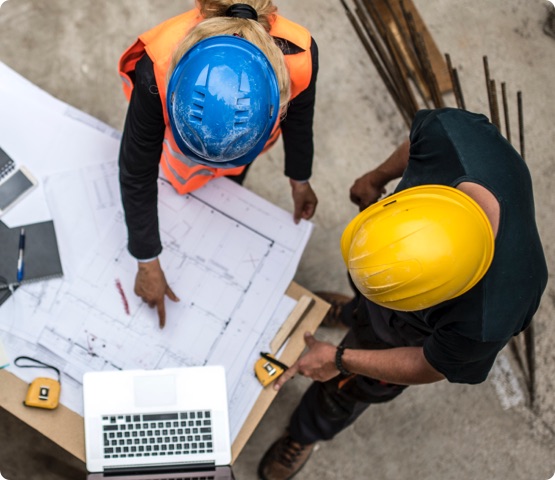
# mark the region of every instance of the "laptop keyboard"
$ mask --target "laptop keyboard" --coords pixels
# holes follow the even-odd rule
[[[154,414],[138,414],[106,416],[102,417],[105,458],[116,458],[162,456],[168,456],[192,454],[213,453],[211,411],[202,410],[172,413]]]

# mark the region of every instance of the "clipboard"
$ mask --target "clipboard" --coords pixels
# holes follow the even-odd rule
[[[13,291],[22,284],[37,281],[63,276],[63,272],[53,220],[33,224],[23,225],[26,233],[25,260],[25,275],[22,281],[18,281],[17,274],[17,264],[21,227],[10,228],[0,220],[0,306],[9,298]]]

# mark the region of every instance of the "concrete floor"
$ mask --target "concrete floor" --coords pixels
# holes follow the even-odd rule
[[[555,409],[553,400],[554,332],[550,325],[555,303],[555,293],[551,281],[537,316],[538,402],[534,414],[522,404],[504,410],[492,380],[478,386],[440,384],[411,388],[392,404],[371,407],[355,424],[332,441],[320,445],[298,479],[366,478],[393,480],[420,478],[434,480],[479,478],[521,480],[549,479],[555,471]],[[381,162],[408,132],[337,0],[275,0],[282,14],[308,27],[319,44],[321,65],[315,123],[316,158],[312,183],[321,200],[314,220],[316,227],[295,280],[311,290],[349,291],[338,245],[342,229],[357,210],[348,200],[348,189],[355,179]],[[481,57],[488,54],[492,77],[507,84],[511,97],[520,89],[524,95],[527,159],[535,185],[537,217],[549,265],[553,265],[555,234],[550,222],[555,206],[551,185],[555,166],[552,124],[555,114],[553,95],[555,40],[541,31],[547,15],[547,2],[540,0],[425,0],[413,0],[442,52],[449,52],[461,78],[468,109],[488,114]],[[86,1],[62,0],[10,0],[0,8],[0,60],[54,96],[120,129],[127,109],[115,68],[121,51],[141,32],[189,7],[193,1],[150,0]],[[53,480],[85,478],[83,466],[5,413],[0,411],[0,471],[8,480]],[[286,385],[257,428],[234,467],[238,479],[254,479],[259,458],[286,425],[288,416],[309,382],[298,377]],[[282,153],[279,145],[252,167],[246,186],[284,208],[291,209],[288,183],[282,175]],[[337,342],[340,334],[319,329],[318,337]],[[511,107],[516,121],[516,98]]]

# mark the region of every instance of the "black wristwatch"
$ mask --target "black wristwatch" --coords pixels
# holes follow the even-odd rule
[[[343,345],[339,345],[336,350],[335,361],[335,365],[336,367],[343,376],[347,376],[352,375],[350,374],[352,373],[345,369],[342,363],[342,358],[344,351],[346,347]]]

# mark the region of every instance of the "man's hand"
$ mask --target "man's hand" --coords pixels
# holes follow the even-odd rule
[[[386,193],[386,190],[382,183],[377,179],[378,175],[373,171],[371,171],[356,180],[350,190],[350,200],[358,206],[360,211],[363,210],[373,203],[375,203],[382,195]]]
[[[290,179],[290,183],[292,190],[292,196],[294,204],[294,220],[297,225],[299,223],[301,218],[307,220],[311,218],[314,215],[318,201],[316,195],[312,189],[309,182],[301,182]]]
[[[134,292],[152,308],[156,307],[158,312],[160,329],[165,326],[165,306],[164,302],[166,294],[174,303],[180,300],[174,293],[167,283],[165,276],[162,270],[158,259],[147,262],[139,262],[136,278]]]
[[[274,385],[274,390],[279,390],[284,383],[294,376],[297,372],[316,381],[324,382],[338,375],[339,373],[335,366],[335,361],[336,347],[329,343],[316,340],[313,335],[307,332],[304,336],[305,342],[309,350],[300,359],[281,375]]]

